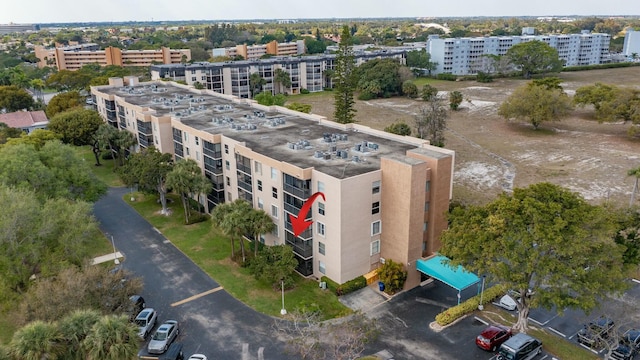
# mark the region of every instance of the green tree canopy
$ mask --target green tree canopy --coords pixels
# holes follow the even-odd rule
[[[367,92],[374,97],[388,97],[395,96],[402,93],[402,82],[400,76],[399,70],[401,66],[397,60],[393,59],[374,59],[359,66],[356,71],[356,77],[358,78],[357,89],[362,92]],[[372,88],[371,84],[375,84]]]
[[[431,57],[429,53],[424,49],[416,50],[407,52],[406,65],[411,68],[415,68],[423,70],[427,70],[429,73],[437,68],[437,63],[431,61]]]
[[[63,112],[76,107],[83,107],[85,102],[83,97],[76,91],[70,91],[66,92],[59,93],[52,97],[52,98],[47,105],[46,113],[49,118],[53,118],[57,114]]]
[[[421,92],[421,96],[422,100],[427,101],[429,101],[434,98],[437,97],[438,91],[438,89],[431,85],[427,84],[425,84],[422,89]]]
[[[603,295],[621,292],[626,285],[622,256],[623,248],[613,241],[615,228],[607,211],[602,207],[590,205],[578,195],[551,183],[540,183],[524,188],[516,188],[512,194],[503,194],[486,206],[456,207],[449,215],[450,228],[442,234],[441,253],[452,259],[451,265],[463,265],[469,271],[488,276],[488,281],[498,282],[523,294],[517,302],[518,318],[515,328],[523,333],[527,331],[529,310],[532,306],[550,308],[554,306],[561,311],[566,308],[594,309]]]
[[[25,89],[19,88],[15,86],[0,86],[0,110],[4,109],[7,113],[23,110],[30,110],[33,108],[35,103],[33,98]]]
[[[535,40],[517,44],[508,49],[506,55],[509,59],[511,63],[517,67],[521,71],[524,78],[529,79],[533,74],[538,73],[560,72],[562,70],[564,63],[559,57],[557,50],[542,41]]]
[[[462,103],[463,99],[463,95],[460,91],[454,90],[456,91],[451,91],[449,94],[449,101],[450,109],[455,111],[458,110],[460,104]]]
[[[311,113],[312,106],[313,105],[294,102],[289,104],[285,105],[289,109],[300,112],[309,114],[310,113]]]
[[[286,97],[282,94],[278,94],[274,96],[270,91],[265,91],[256,95],[254,98],[259,104],[267,106],[277,105],[278,106],[284,106],[286,101]]]
[[[77,146],[92,145],[94,142],[96,131],[104,122],[100,116],[96,111],[88,109],[80,108],[62,112],[52,117],[47,128],[59,135],[63,142]]]
[[[529,84],[519,87],[502,103],[497,113],[506,119],[514,118],[527,121],[533,125],[534,129],[538,129],[543,122],[550,121],[558,121],[562,118],[567,116],[573,108],[570,98],[561,90],[554,88],[548,88],[547,86],[530,83]]]
[[[291,288],[295,283],[293,275],[298,263],[290,246],[284,244],[265,247],[256,257],[251,260],[250,270],[257,280],[270,284],[275,290],[281,286],[281,280],[284,279],[284,284],[286,288]]]
[[[8,140],[12,138],[20,138],[23,133],[22,129],[13,128],[4,123],[0,123],[0,145],[7,143]]]
[[[411,127],[407,124],[403,122],[396,122],[384,128],[384,131],[395,134],[400,135],[411,135]]]
[[[219,229],[230,238],[232,251],[231,256],[234,261],[235,259],[235,240],[236,238],[240,239],[242,262],[244,264],[246,257],[244,246],[243,235],[247,233],[247,229],[246,218],[253,208],[248,202],[242,199],[237,199],[233,202],[220,204],[215,207],[212,213],[212,219],[213,225]]]

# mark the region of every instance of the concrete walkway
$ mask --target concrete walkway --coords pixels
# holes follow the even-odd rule
[[[94,265],[110,261],[116,261],[114,260],[123,258],[123,254],[119,252],[115,252],[117,253],[112,253],[97,257],[93,259],[92,260],[92,265]]]
[[[344,305],[355,311],[367,312],[390,300],[388,296],[379,290],[376,281],[376,283],[346,295],[340,296],[339,301]]]

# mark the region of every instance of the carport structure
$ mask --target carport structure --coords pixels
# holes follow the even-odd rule
[[[478,276],[464,269],[461,265],[455,266],[448,265],[449,259],[442,255],[436,255],[427,259],[418,259],[416,265],[417,270],[428,276],[432,277],[457,290],[458,290],[458,304],[460,303],[461,291],[475,284],[478,284],[481,280]]]

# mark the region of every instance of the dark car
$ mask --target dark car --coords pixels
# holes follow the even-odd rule
[[[614,328],[615,324],[612,319],[605,317],[600,317],[584,325],[577,335],[577,341],[582,344],[591,348],[598,346],[609,337]]]
[[[147,306],[143,297],[139,295],[133,295],[129,298],[130,302],[127,308],[127,313],[128,313],[130,317],[130,321],[134,321],[136,316]]]
[[[616,347],[612,351],[610,358],[617,360],[629,360],[633,359],[640,348],[640,330],[636,329],[628,329],[623,335]]]
[[[483,330],[476,338],[476,345],[482,349],[494,352],[499,346],[513,335],[511,328],[499,325],[492,325]]]

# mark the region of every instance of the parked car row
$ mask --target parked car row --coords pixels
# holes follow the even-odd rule
[[[602,345],[603,342],[607,340],[614,330],[615,324],[612,319],[605,317],[599,317],[584,325],[577,334],[577,342],[591,348],[595,348]]]
[[[497,359],[502,360],[528,360],[533,358],[542,352],[542,343],[541,341],[526,334],[519,334],[513,335],[512,329],[501,325],[491,325],[482,331],[476,338],[476,345],[482,349],[493,352],[497,352]]]
[[[146,347],[146,352],[149,355],[160,355],[164,354],[163,359],[180,360],[184,360],[182,348],[182,344],[173,344],[180,332],[179,323],[175,320],[166,320],[156,329]],[[157,313],[155,309],[151,308],[144,308],[135,318],[134,322],[138,327],[138,335],[143,341],[147,338],[157,323]],[[207,360],[206,356],[202,354],[194,354],[187,360]],[[150,358],[145,355],[140,357],[145,359]]]
[[[633,328],[624,332],[620,338],[618,343],[612,352],[610,358],[617,360],[629,360],[633,359],[640,350],[640,330]]]

